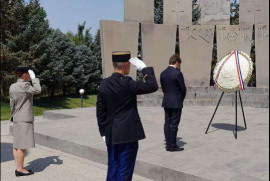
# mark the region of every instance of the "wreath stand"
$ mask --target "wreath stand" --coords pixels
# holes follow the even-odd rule
[[[244,120],[245,125],[245,129],[247,129],[247,126],[245,116],[242,100],[240,91],[236,91],[235,94],[235,119],[236,117],[235,124],[235,139],[237,139],[238,123],[237,109],[237,105],[238,93],[239,95],[239,96],[241,104],[242,112]],[[223,97],[225,92],[223,92],[220,98],[216,108],[213,115],[211,120],[209,124],[205,133],[206,134],[207,134],[210,127],[210,125],[211,125],[217,111],[221,101]]]

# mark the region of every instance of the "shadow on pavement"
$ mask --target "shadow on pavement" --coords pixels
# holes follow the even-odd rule
[[[13,144],[9,143],[1,143],[1,163],[14,160],[13,153]]]
[[[29,162],[27,167],[26,168],[26,169],[30,169],[34,172],[41,172],[45,170],[45,169],[51,165],[59,165],[63,164],[63,160],[61,160],[60,161],[59,156],[52,156],[50,157],[40,158],[33,161]]]
[[[179,137],[178,136],[176,141],[177,143],[176,144],[180,147],[182,147],[188,143],[181,141],[183,138]]]
[[[212,127],[219,129],[230,131],[235,131],[235,125],[222,123],[214,123],[216,124],[212,124]],[[246,130],[244,127],[240,126],[238,126],[238,131],[242,131]]]

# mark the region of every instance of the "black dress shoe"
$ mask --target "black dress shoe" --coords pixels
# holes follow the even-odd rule
[[[15,172],[16,177],[25,176],[33,175],[35,173],[30,170],[26,170],[30,173],[25,173],[17,171],[16,169]]]
[[[183,149],[185,148],[181,148],[177,146],[173,147],[172,148],[170,147],[166,147],[166,150],[170,152],[177,152],[185,150]]]

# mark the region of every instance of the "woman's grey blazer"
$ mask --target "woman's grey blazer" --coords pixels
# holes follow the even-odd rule
[[[10,97],[11,117],[11,121],[16,122],[32,122],[34,121],[33,102],[33,95],[36,94],[40,94],[41,92],[41,88],[39,79],[35,78],[36,79],[32,79],[32,83],[30,82],[26,82],[22,79],[18,79],[16,83],[12,84],[9,91]]]

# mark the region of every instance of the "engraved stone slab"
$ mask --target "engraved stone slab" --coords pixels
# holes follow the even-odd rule
[[[182,61],[181,69],[184,75],[187,87],[208,87],[210,84],[211,65],[212,59],[212,54],[214,38],[214,29],[215,29],[214,25],[203,25],[201,26],[180,26],[179,32],[180,38],[180,49]]]
[[[130,51],[132,57],[137,57],[138,51],[138,45],[139,27],[139,23],[135,23],[127,22],[126,23],[113,21],[102,21],[100,22],[101,34],[101,38],[102,58],[102,62],[103,78],[107,78],[107,77],[111,76],[114,71],[112,61],[112,52],[115,51]],[[136,77],[136,71],[135,69],[132,65],[131,68],[130,76],[135,79]]]
[[[217,28],[217,51],[218,59],[220,59],[228,53],[235,50],[243,51],[249,55],[250,55],[251,50],[251,46],[252,36],[253,26],[251,25],[236,25],[226,26],[218,25]]]
[[[269,25],[256,25],[256,69],[256,73],[257,87],[264,88],[269,88]]]
[[[201,18],[200,20],[201,24],[206,24],[225,25],[229,25],[230,23],[230,0],[199,0],[199,4],[201,9]]]
[[[142,51],[143,59],[145,62],[147,66],[151,66],[154,67],[156,77],[158,81],[158,82],[160,86],[160,80],[159,82],[161,72],[165,70],[168,66],[170,57],[175,53],[176,37],[177,25],[168,25],[150,24],[142,23],[141,29],[142,33]]]
[[[150,23],[154,23],[154,0],[124,0],[124,20],[126,21],[145,22]]]
[[[242,24],[265,24],[269,23],[269,0],[240,0],[240,12],[239,23]]]
[[[164,0],[164,24],[182,24],[191,25],[192,23],[192,0]]]

